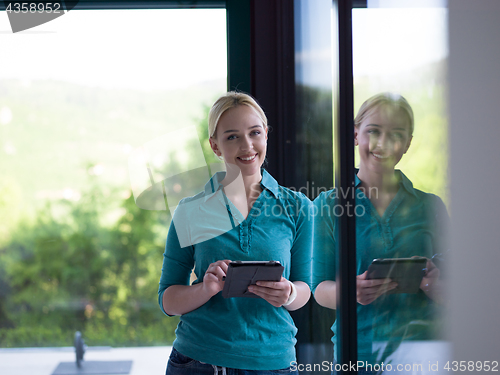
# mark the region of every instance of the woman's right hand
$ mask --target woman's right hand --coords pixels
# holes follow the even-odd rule
[[[224,284],[223,277],[226,276],[228,265],[231,261],[229,260],[220,260],[209,265],[203,279],[203,289],[212,296],[223,290]]]
[[[381,295],[397,287],[397,283],[392,281],[391,279],[372,279],[366,280],[367,272],[366,270],[364,273],[356,277],[357,287],[357,302],[362,305],[367,305],[371,303],[375,300]]]
[[[203,278],[203,282],[191,285],[171,285],[163,292],[163,307],[165,312],[170,315],[182,315],[190,312],[198,308],[208,302],[212,297],[223,289],[224,283],[222,279],[226,274],[230,260],[221,260],[214,263],[210,264]]]

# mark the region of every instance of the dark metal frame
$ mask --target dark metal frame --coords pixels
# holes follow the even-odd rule
[[[249,0],[226,0],[227,41],[228,77],[228,90],[237,90],[250,93],[252,76],[251,73],[251,57],[252,53],[251,48],[251,9]]]
[[[336,160],[335,167],[335,185],[343,194],[339,194],[339,203],[344,209],[344,213],[348,212],[347,207],[355,207],[355,201],[354,194],[345,194],[353,188],[355,169],[354,152],[353,87],[352,44],[352,0],[334,0],[334,7],[336,11],[338,31],[338,65],[336,94],[335,143]],[[337,218],[338,257],[337,262],[338,267],[337,278],[338,362],[342,364],[351,364],[357,362],[357,317],[355,313],[357,309],[356,294],[356,237],[355,216],[345,214]]]
[[[283,186],[304,186],[306,181],[297,181],[295,163],[296,154],[295,125],[294,32],[293,0],[227,0],[228,48],[228,89],[247,92],[256,98],[266,113],[270,130],[268,136],[267,169]]]
[[[252,76],[250,93],[256,97],[266,112],[271,129],[268,135],[268,146],[267,157],[269,161],[266,168],[283,186],[303,186],[306,181],[297,181],[296,174],[296,160],[297,156],[295,116],[295,57],[294,34],[294,5],[293,0],[253,0],[251,4],[252,28],[252,52],[251,56],[252,66]]]

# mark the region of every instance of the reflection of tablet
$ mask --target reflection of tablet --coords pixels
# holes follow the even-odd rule
[[[386,293],[417,293],[419,289],[421,281],[425,273],[427,259],[423,257],[419,257],[417,258],[402,258],[380,259],[375,259],[368,268],[367,279],[382,279],[389,278],[398,283],[398,287]]]
[[[229,263],[226,275],[224,287],[221,295],[225,298],[237,297],[260,298],[260,297],[248,291],[248,285],[255,285],[257,281],[280,281],[284,267],[277,261],[236,261]]]

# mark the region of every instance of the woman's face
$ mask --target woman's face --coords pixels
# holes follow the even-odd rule
[[[267,143],[267,127],[265,130],[262,120],[258,115],[251,107],[244,105],[240,105],[226,111],[220,118],[216,130],[215,137],[210,139],[210,143],[213,150],[218,156],[222,156],[226,164],[227,169],[238,167],[244,177],[256,174],[260,174],[260,168],[265,160]]]
[[[369,116],[368,115],[355,131],[355,145],[359,145],[359,151],[361,162],[360,166],[378,173],[391,172],[407,151],[411,143],[410,126],[408,117],[400,110],[395,110],[390,107],[383,107],[375,109]]]

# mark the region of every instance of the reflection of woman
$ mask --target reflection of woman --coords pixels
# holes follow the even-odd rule
[[[392,280],[366,280],[367,269],[374,258],[398,258],[420,256],[430,258],[440,250],[440,235],[447,220],[447,212],[440,197],[417,190],[402,172],[394,169],[411,144],[413,129],[413,112],[406,100],[399,95],[379,94],[367,100],[361,107],[355,121],[355,144],[359,149],[360,161],[359,170],[355,178],[357,270],[358,359],[373,365],[382,360],[404,339],[427,339],[432,330],[414,323],[428,320],[431,316],[433,301],[440,298],[439,271],[431,261],[427,261],[427,271],[417,294],[393,294],[387,292],[398,287]],[[314,202],[320,215],[316,220],[314,246],[313,285],[315,298],[319,304],[332,309],[336,309],[336,238],[334,218],[335,197],[339,192],[334,190],[321,194]],[[335,323],[332,328],[334,334],[337,328]]]
[[[172,352],[167,367],[167,374],[212,374],[232,368],[231,374],[254,374],[291,373],[288,368],[295,359],[295,339],[296,329],[288,311],[302,307],[309,298],[310,264],[312,244],[312,225],[308,216],[310,202],[305,196],[282,187],[261,167],[265,159],[267,144],[267,119],[259,105],[249,96],[242,93],[230,92],[218,99],[209,113],[210,144],[215,154],[224,159],[226,171],[215,174],[199,195],[181,201],[175,212],[167,239],[159,291],[159,300],[162,310],[169,315],[181,315]],[[219,292],[223,289],[224,277],[229,263],[227,259],[240,260],[278,260],[285,268],[280,282],[259,282],[248,290],[263,298],[223,298]],[[180,226],[206,232],[202,241],[193,240],[200,233],[181,234],[187,231]],[[230,227],[226,229],[219,225],[222,216],[229,219]],[[197,279],[189,286],[189,277],[193,268]]]

